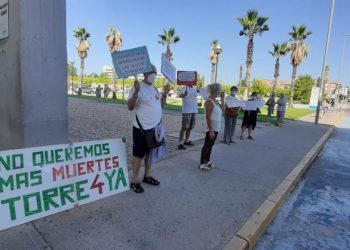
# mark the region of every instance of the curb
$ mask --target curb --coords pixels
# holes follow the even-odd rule
[[[277,187],[266,199],[262,204],[231,239],[226,244],[223,249],[226,250],[243,250],[252,249],[271,222],[279,209],[297,184],[303,175],[308,169],[323,147],[335,129],[335,125],[339,124],[344,114],[344,112],[338,116],[335,122],[327,131],[296,166],[282,181]]]

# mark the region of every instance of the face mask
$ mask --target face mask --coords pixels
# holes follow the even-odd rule
[[[155,81],[156,79],[156,74],[150,74],[147,78],[150,83],[151,81],[152,85]]]
[[[231,91],[231,95],[234,96],[236,95],[237,91]]]

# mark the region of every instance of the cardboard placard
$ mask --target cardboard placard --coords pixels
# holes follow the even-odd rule
[[[168,80],[174,84],[176,84],[176,69],[174,65],[163,55],[162,54],[161,68],[161,72]]]
[[[263,101],[257,100],[259,101],[242,101],[242,109],[249,111],[256,110],[257,108],[261,108],[266,103]]]
[[[116,74],[118,78],[124,78],[130,76],[134,76],[143,73],[152,71],[152,67],[146,46],[142,46],[144,47],[140,47],[132,49],[114,52],[111,54]]]
[[[193,86],[197,85],[197,72],[195,71],[178,71],[177,74],[177,85],[182,85]]]

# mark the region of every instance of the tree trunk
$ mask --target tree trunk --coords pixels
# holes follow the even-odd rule
[[[276,89],[277,85],[277,83],[279,76],[279,69],[280,65],[279,62],[279,58],[277,58],[276,61],[275,66],[274,81],[273,85],[273,89],[272,93],[275,94]]]
[[[80,85],[79,83],[80,87],[79,85],[78,95],[82,95],[83,78],[84,76],[84,58],[81,58],[80,69]]]
[[[294,95],[294,84],[296,76],[297,69],[297,65],[293,65],[292,79],[291,84],[290,96],[289,101],[289,107],[293,107]]]
[[[215,82],[215,78],[216,68],[216,64],[212,64],[211,75],[211,84]]]
[[[245,98],[248,98],[248,96],[250,84],[251,70],[253,62],[252,57],[253,59],[253,54],[254,44],[253,37],[252,35],[249,39],[247,50],[247,56],[246,67],[245,88],[244,94]]]

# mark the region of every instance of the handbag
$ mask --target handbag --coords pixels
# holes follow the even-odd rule
[[[155,128],[150,129],[146,130],[144,130],[139,120],[137,114],[136,116],[136,120],[143,136],[144,136],[147,146],[148,149],[151,150],[157,148],[161,146],[161,142],[158,142],[155,135]]]
[[[238,116],[239,112],[239,108],[235,107],[236,108],[227,108],[226,111],[228,117],[230,118],[234,118]]]

